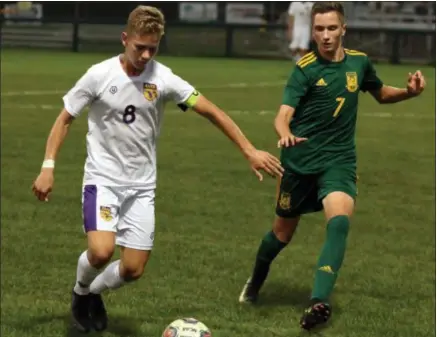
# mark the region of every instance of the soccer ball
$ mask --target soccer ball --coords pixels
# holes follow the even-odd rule
[[[194,318],[185,318],[181,319],[178,319],[168,325],[164,331],[161,337],[212,337],[211,333],[207,326],[201,322]]]

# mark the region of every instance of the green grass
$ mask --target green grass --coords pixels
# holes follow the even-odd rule
[[[275,180],[269,179],[259,183],[236,148],[209,123],[192,112],[179,114],[169,107],[159,145],[159,176],[156,207],[157,231],[153,256],[142,280],[105,296],[111,320],[109,330],[101,336],[116,337],[159,337],[166,324],[179,317],[192,316],[201,320],[212,329],[214,337],[279,336],[304,336],[297,324],[312,286],[313,269],[325,236],[323,214],[314,214],[304,218],[292,243],[276,260],[257,307],[240,306],[237,300],[240,291],[250,273],[260,239],[270,228],[274,213]],[[435,68],[421,68],[428,80],[428,88],[421,98],[396,105],[380,106],[367,95],[361,97],[357,137],[359,160],[359,199],[350,234],[346,259],[333,296],[334,312],[332,321],[319,335],[327,337],[431,337],[435,333]],[[39,171],[49,130],[62,105],[61,94],[19,95],[11,96],[11,92],[68,90],[90,65],[110,55],[8,50],[2,52],[1,138],[2,142],[1,198],[2,214],[1,335],[7,337],[74,337],[68,326],[70,291],[75,279],[77,258],[87,245],[81,227],[81,187],[85,150],[86,116],[76,121],[57,161],[55,188],[50,203],[38,203],[29,188]],[[291,68],[290,62],[179,58],[159,58],[232,115],[247,135],[257,146],[277,154],[276,139],[272,126],[273,114],[280,102],[283,84]],[[417,70],[413,67],[377,65],[377,69],[384,82],[403,87],[408,72]],[[249,83],[244,87],[228,87],[230,83]],[[263,88],[259,82],[269,82]]]

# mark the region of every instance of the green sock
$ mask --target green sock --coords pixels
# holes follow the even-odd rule
[[[347,237],[349,228],[349,218],[346,216],[336,216],[329,221],[327,225],[327,234],[325,242],[318,260],[313,289],[311,299],[315,299],[323,301],[327,301],[334,287],[337,278],[338,272],[342,264],[345,254]]]
[[[252,283],[260,287],[264,282],[268,274],[271,262],[273,261],[280,252],[287,244],[279,240],[273,232],[273,230],[266,234],[261,243],[257,253],[255,266],[253,271],[252,278]]]

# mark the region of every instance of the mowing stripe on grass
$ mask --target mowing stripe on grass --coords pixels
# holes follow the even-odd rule
[[[394,114],[387,112],[360,112],[357,114],[361,117],[392,118],[405,118],[426,119],[430,119],[434,120],[435,116],[425,113],[412,113]],[[58,105],[47,105],[25,104],[5,104],[1,106],[4,110],[9,109],[19,109],[42,110],[62,110],[62,104]],[[225,110],[230,115],[261,115],[259,116],[268,115],[275,115],[277,112],[273,110],[256,110],[258,111],[250,110]],[[183,114],[182,110],[174,109],[166,109],[164,114]]]
[[[200,85],[195,86],[199,89],[218,89],[235,88],[233,89],[240,88],[258,88],[283,86],[285,83],[285,81],[278,81],[276,82],[269,82],[247,83],[243,82],[239,83],[231,83],[219,85],[207,85],[209,84]],[[15,91],[1,93],[1,96],[5,97],[24,96],[45,96],[65,94],[68,90],[57,90],[35,91],[27,90],[23,91],[19,91],[13,92]]]

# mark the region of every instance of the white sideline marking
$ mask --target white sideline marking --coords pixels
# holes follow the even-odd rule
[[[428,119],[435,119],[435,116],[429,115],[409,113],[399,114],[394,114],[386,112],[376,112],[372,113],[364,112],[358,112],[358,117],[389,118],[405,118]],[[46,105],[24,104],[5,104],[1,106],[4,109],[19,109],[42,110],[60,110],[62,107],[62,105],[57,106],[53,105]],[[263,110],[259,111],[251,110],[226,110],[226,113],[233,115],[258,115],[262,116],[267,115],[273,115],[277,113],[277,111],[269,110]],[[175,109],[167,109],[163,114],[185,114],[181,110]]]
[[[234,83],[219,85],[200,85],[195,87],[201,89],[209,89],[242,88],[255,88],[274,87],[281,86],[285,85],[286,81],[285,80],[280,82],[270,82],[248,83]],[[23,96],[46,96],[64,94],[69,90],[48,90],[46,91],[30,91],[10,92],[6,92],[0,94],[4,97]]]
[[[64,91],[56,90],[53,90],[49,91],[31,91],[11,92],[7,92],[1,93],[2,98],[3,97],[20,96],[39,96],[54,95],[63,94],[66,92]]]

